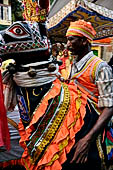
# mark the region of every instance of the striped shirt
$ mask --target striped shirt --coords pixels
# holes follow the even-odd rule
[[[108,63],[104,61],[102,62],[101,62],[96,70],[95,77],[95,84],[97,85],[99,93],[98,100],[98,107],[109,107],[113,106],[113,81],[112,68],[107,64]],[[89,59],[94,56],[93,52],[92,51],[90,52],[86,55],[78,62],[76,62],[76,57],[75,60],[73,62],[72,68],[71,77],[76,73],[80,71],[81,71]]]

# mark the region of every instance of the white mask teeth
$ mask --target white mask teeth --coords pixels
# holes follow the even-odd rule
[[[1,34],[0,35],[0,44],[3,45],[5,44],[5,42]]]

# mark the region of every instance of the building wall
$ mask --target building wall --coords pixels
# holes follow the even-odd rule
[[[9,1],[7,0],[3,0],[3,4],[8,5],[9,5]]]
[[[0,25],[10,25],[11,23],[11,6],[9,4],[9,0],[3,0],[3,3],[0,3]]]
[[[112,54],[112,45],[108,45],[110,46],[104,46],[102,49],[102,59],[108,62],[109,62],[110,58],[111,60]]]
[[[113,52],[112,53],[113,47],[111,43],[108,45],[99,45],[101,46],[97,45],[98,46],[94,45],[96,46],[92,46],[92,50],[93,50],[95,55],[96,55],[105,61],[109,62],[110,58],[111,59]]]

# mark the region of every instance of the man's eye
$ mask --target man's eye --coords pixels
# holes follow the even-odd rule
[[[76,41],[79,40],[79,37],[77,36],[72,36],[68,37],[69,42],[70,41],[74,41],[72,40]]]
[[[71,41],[75,39],[73,37],[69,37],[68,40]]]

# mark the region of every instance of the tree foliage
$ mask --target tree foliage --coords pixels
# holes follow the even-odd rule
[[[17,0],[11,0],[11,4],[12,14],[12,20],[15,21],[23,20],[22,13],[21,4],[22,3]]]
[[[52,4],[54,0],[50,0],[50,4]]]

